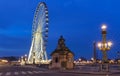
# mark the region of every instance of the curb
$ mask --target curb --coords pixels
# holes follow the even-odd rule
[[[60,72],[63,73],[70,73],[83,74],[87,74],[100,75],[109,75],[116,74],[120,74],[120,72]]]

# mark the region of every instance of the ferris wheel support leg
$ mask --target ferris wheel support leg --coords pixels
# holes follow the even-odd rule
[[[45,59],[47,62],[48,59],[46,51],[45,52]]]

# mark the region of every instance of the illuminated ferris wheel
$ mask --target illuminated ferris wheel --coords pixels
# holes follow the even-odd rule
[[[39,63],[43,61],[46,61],[47,59],[46,47],[48,38],[48,10],[46,4],[44,2],[40,2],[42,3],[39,3],[37,8],[36,9],[33,21],[32,30],[32,40],[31,47],[29,53],[28,59],[28,63]]]

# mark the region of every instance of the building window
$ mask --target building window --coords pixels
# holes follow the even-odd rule
[[[58,63],[58,57],[56,57],[55,60],[56,63]]]

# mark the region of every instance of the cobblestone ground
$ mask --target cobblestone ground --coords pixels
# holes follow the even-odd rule
[[[75,70],[68,70],[70,71],[62,70],[51,70],[40,68],[33,66],[0,66],[0,76],[120,76],[120,72],[106,73],[108,72],[96,72],[92,71],[91,73],[91,71],[87,71]]]

